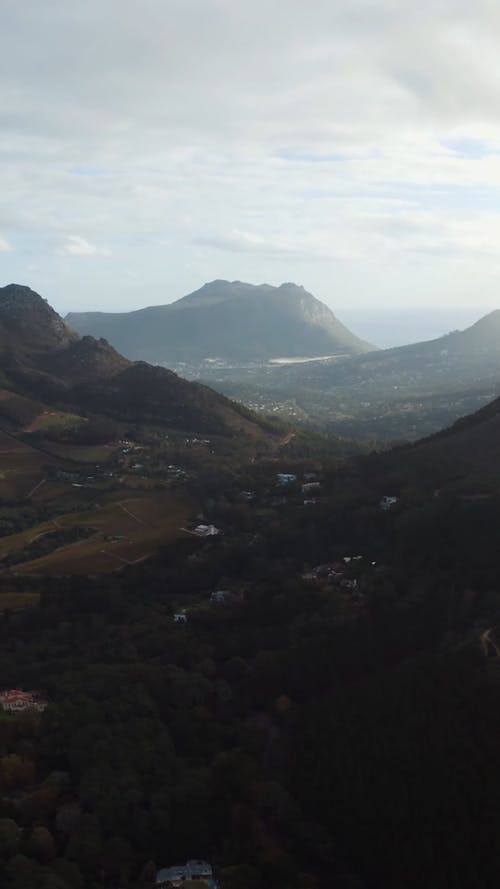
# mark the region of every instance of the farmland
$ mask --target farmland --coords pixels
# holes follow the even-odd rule
[[[40,597],[39,593],[35,592],[0,592],[0,615],[8,611],[19,611],[38,604]]]
[[[125,449],[115,442],[98,448],[66,445],[50,446],[50,452],[0,432],[0,526],[3,532],[0,538],[0,576],[13,573],[17,575],[109,573],[144,560],[157,552],[160,547],[182,535],[181,529],[198,506],[184,488],[165,481],[139,476],[117,462]]]

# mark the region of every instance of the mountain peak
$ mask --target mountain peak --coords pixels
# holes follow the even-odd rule
[[[28,346],[35,349],[56,348],[61,348],[77,340],[78,336],[71,331],[44,298],[27,286],[12,283],[0,289],[0,348],[22,348]]]
[[[117,315],[101,313],[72,313],[68,320],[76,331],[105,337],[130,359],[144,359],[165,365],[192,364],[209,359],[219,359],[230,362],[265,362],[274,358],[298,358],[356,354],[374,350],[374,346],[362,341],[341,324],[327,305],[319,300],[301,285],[286,281],[278,286],[216,279],[175,302]]]

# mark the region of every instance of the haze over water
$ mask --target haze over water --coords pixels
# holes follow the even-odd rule
[[[437,338],[454,330],[463,329],[473,324],[492,309],[482,307],[440,307],[435,309],[424,308],[400,309],[381,308],[376,310],[366,309],[338,308],[336,313],[340,320],[345,324],[358,336],[383,348],[388,348]]]

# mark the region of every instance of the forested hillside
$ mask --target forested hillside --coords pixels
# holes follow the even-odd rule
[[[495,627],[499,625],[497,533],[500,511],[498,466],[490,465],[487,497],[478,474],[480,433],[498,407],[468,424],[477,431],[475,457],[463,451],[463,427],[412,448],[342,463],[305,438],[290,441],[276,458],[204,470],[202,460],[186,487],[198,496],[202,515],[224,533],[209,541],[192,537],[168,545],[158,557],[105,578],[0,575],[0,587],[40,591],[40,605],[12,614],[6,608],[1,625],[0,672],[6,685],[42,689],[50,704],[42,715],[26,713],[0,720],[4,882],[8,887],[151,886],[156,868],[198,856],[212,862],[222,889],[347,889],[496,886],[498,870],[498,680]],[[441,448],[447,445],[448,471],[441,468]],[[453,460],[461,461],[459,482]]]

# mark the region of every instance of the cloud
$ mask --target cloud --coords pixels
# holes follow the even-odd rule
[[[0,125],[0,226],[17,246],[9,259],[9,275],[23,275],[27,256],[38,264],[45,293],[57,300],[70,291],[86,307],[86,287],[110,308],[122,308],[124,299],[167,301],[193,289],[206,277],[296,278],[323,295],[352,300],[420,299],[420,288],[430,303],[452,301],[468,287],[473,295],[481,285],[493,294],[498,267],[495,248],[500,206],[500,55],[498,48],[500,8],[489,0],[423,0],[419,3],[364,0],[254,0],[251,5],[227,0],[142,0],[89,0],[84,4],[8,0],[2,13]],[[76,277],[74,263],[62,272],[64,257],[106,257],[110,262],[89,264],[85,283]],[[143,288],[125,290],[123,269],[128,266],[157,296],[143,297]]]
[[[232,253],[248,253],[263,257],[284,259],[289,258],[301,258],[306,260],[323,259],[333,259],[333,255],[323,255],[317,248],[317,244],[305,241],[289,240],[262,236],[254,233],[235,231],[224,235],[201,236],[196,239],[196,243]]]
[[[0,253],[7,253],[12,251],[13,249],[12,245],[4,238],[0,235]]]
[[[106,248],[100,248],[90,242],[81,236],[72,235],[67,237],[64,243],[59,247],[59,252],[63,255],[82,257],[103,256],[111,256],[111,252]]]

